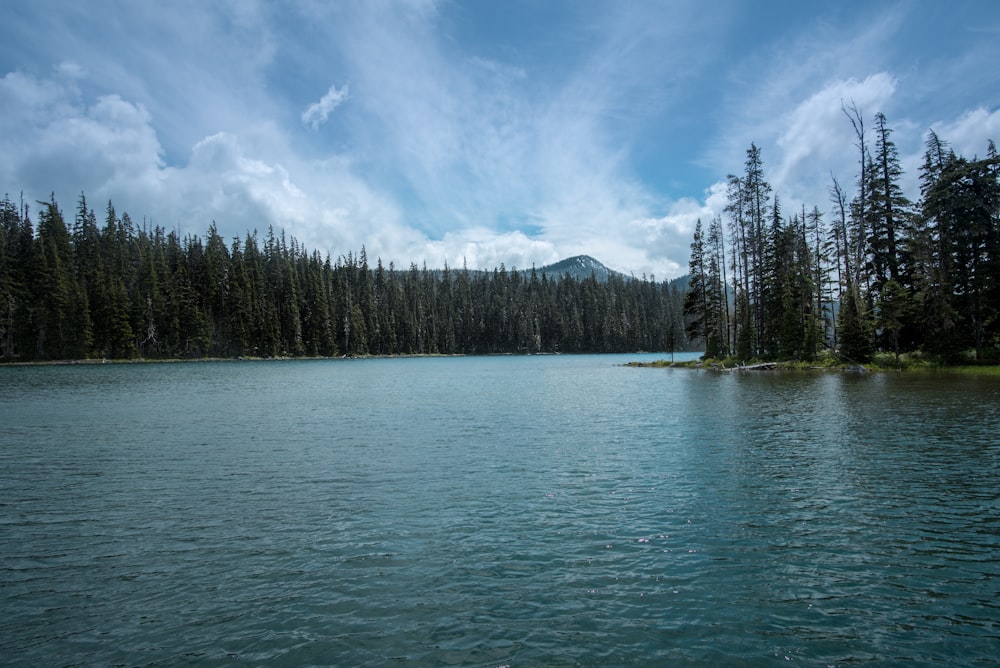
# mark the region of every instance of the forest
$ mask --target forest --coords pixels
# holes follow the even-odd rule
[[[826,219],[818,206],[784,214],[780,199],[766,179],[760,148],[753,144],[747,151],[743,175],[729,175],[725,219],[718,215],[705,226],[698,220],[690,250],[690,289],[684,301],[690,339],[703,341],[706,359],[811,361],[823,358],[864,364],[880,356],[898,365],[903,355],[923,356],[938,363],[996,363],[1000,357],[1000,166],[994,142],[989,142],[985,158],[959,156],[933,131],[928,132],[920,174],[920,199],[913,203],[904,195],[900,182],[903,172],[885,115],[877,113],[870,128],[856,105],[843,106],[856,138],[858,173],[849,192],[834,176],[830,187],[831,215]]]
[[[102,224],[81,193],[73,220],[68,224],[55,198],[38,203],[37,223],[32,221],[30,205],[5,197],[0,204],[0,361],[160,358],[346,356],[379,355],[674,351],[687,347],[682,294],[670,283],[612,274],[604,280],[501,267],[493,271],[385,267],[379,258],[371,267],[365,249],[330,259],[269,228],[261,239],[256,231],[226,243],[212,223],[204,239],[135,223],[108,203]]]
[[[747,151],[743,174],[728,176],[728,202],[723,215],[695,226],[688,281],[664,282],[615,274],[599,278],[499,267],[491,271],[370,264],[365,249],[334,258],[306,248],[272,228],[226,242],[212,222],[204,238],[136,223],[108,202],[102,222],[81,193],[72,220],[68,222],[54,196],[38,204],[36,223],[28,203],[0,200],[0,362],[87,359],[343,356],[421,354],[469,354],[704,350],[707,359],[871,362],[877,356],[925,355],[943,362],[996,363],[1000,357],[1000,160],[991,141],[984,158],[959,156],[933,130],[927,134],[918,201],[908,201],[900,184],[903,172],[885,115],[876,113],[871,129],[854,105],[843,107],[856,139],[858,172],[849,190],[832,178],[828,217],[816,206],[786,214],[766,178],[761,150],[753,143]]]

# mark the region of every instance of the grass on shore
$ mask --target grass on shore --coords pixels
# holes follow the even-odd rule
[[[732,357],[721,359],[703,359],[690,361],[674,362],[665,359],[652,362],[630,362],[626,366],[661,368],[687,368],[725,370],[757,366],[757,368],[773,368],[783,370],[839,370],[938,372],[956,373],[971,376],[993,376],[1000,377],[1000,364],[994,363],[976,364],[971,356],[966,356],[962,364],[947,363],[940,359],[918,352],[901,354],[898,358],[893,353],[877,353],[870,363],[858,364],[838,358],[829,351],[824,351],[813,361],[773,361],[757,360],[743,361]]]

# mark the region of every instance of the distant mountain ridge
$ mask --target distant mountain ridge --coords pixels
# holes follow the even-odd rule
[[[538,274],[544,273],[551,278],[560,278],[568,274],[574,279],[581,280],[588,278],[593,274],[598,281],[606,281],[611,277],[630,278],[624,274],[610,269],[602,263],[589,255],[577,255],[537,269]]]
[[[588,255],[577,255],[534,270],[539,274],[543,273],[550,279],[557,280],[567,274],[575,280],[581,280],[588,279],[593,274],[598,281],[605,282],[613,277],[625,280],[632,280],[634,276],[610,269],[598,260]],[[680,292],[687,292],[690,276],[686,274],[666,281],[672,288]],[[525,274],[530,274],[530,270],[526,270]]]
[[[600,282],[606,282],[612,278],[628,281],[633,280],[634,276],[622,273],[611,269],[598,260],[588,255],[576,255],[548,265],[532,269],[512,268],[515,272],[525,277],[529,277],[533,270],[539,277],[543,274],[550,280],[558,281],[568,275],[572,279],[578,281],[589,279],[592,275]],[[676,290],[686,292],[690,276],[686,275],[666,281]],[[486,270],[471,270],[487,272]]]

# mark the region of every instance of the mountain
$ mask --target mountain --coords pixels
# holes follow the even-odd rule
[[[606,282],[612,277],[626,281],[633,280],[634,276],[610,269],[598,260],[588,255],[579,255],[564,259],[555,263],[533,269],[539,277],[544,273],[549,280],[557,281],[568,275],[573,279],[578,281],[589,279],[593,273],[598,282]],[[666,282],[677,292],[687,292],[690,275],[684,275]],[[532,269],[522,269],[516,268],[516,272],[527,278],[531,273]],[[472,270],[474,273],[481,270]]]
[[[593,274],[598,280],[603,282],[614,276],[626,279],[630,277],[610,269],[597,260],[587,255],[579,255],[536,269],[537,274],[545,273],[549,278],[556,279],[561,278],[568,273],[573,279],[580,280],[588,278]]]

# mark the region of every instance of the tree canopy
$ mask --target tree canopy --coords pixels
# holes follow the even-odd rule
[[[578,278],[500,267],[487,271],[384,266],[379,258],[372,267],[365,249],[331,259],[270,228],[262,237],[255,231],[226,243],[212,223],[204,238],[134,224],[126,213],[119,214],[109,201],[102,225],[82,193],[72,222],[67,222],[55,199],[40,203],[36,224],[31,221],[29,207],[5,197],[0,204],[0,354],[4,361],[91,358],[164,358],[590,352],[672,351],[686,349],[682,294],[671,283],[620,276]]]
[[[705,341],[706,356],[777,360],[812,360],[826,350],[850,362],[866,363],[877,353],[924,351],[951,362],[970,350],[977,362],[1000,357],[1000,162],[991,141],[985,159],[959,157],[933,131],[929,133],[921,175],[921,200],[915,203],[906,198],[899,183],[902,171],[885,115],[875,114],[875,149],[870,148],[862,115],[854,106],[844,109],[856,133],[860,161],[855,194],[851,199],[835,178],[831,187],[832,215],[826,223],[818,207],[783,215],[779,198],[765,178],[760,149],[751,144],[742,176],[729,176],[727,236],[719,219],[712,220],[706,237],[700,220],[691,247],[691,292],[684,303],[692,337]]]

